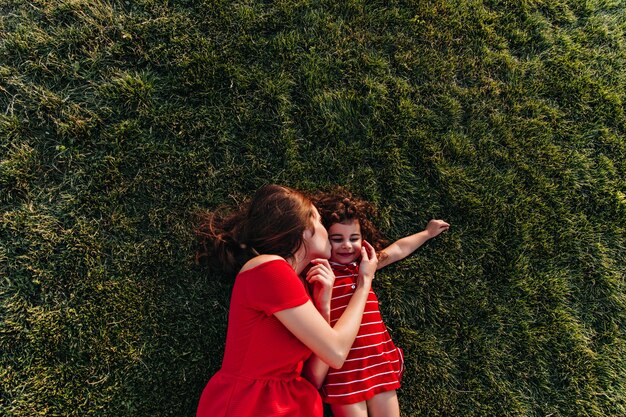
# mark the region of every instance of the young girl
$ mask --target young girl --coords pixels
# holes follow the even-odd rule
[[[376,295],[370,290],[359,332],[342,368],[329,370],[321,390],[324,402],[330,404],[334,417],[399,417],[400,413],[396,390],[399,386],[403,368],[403,353],[393,343],[382,320]],[[365,201],[354,197],[350,193],[340,190],[332,193],[318,195],[315,203],[321,214],[323,224],[327,228],[331,247],[330,264],[336,277],[332,292],[331,307],[331,326],[341,316],[354,294],[359,267],[360,252],[365,238],[379,251],[377,270],[405,258],[427,241],[449,229],[449,224],[441,220],[431,220],[423,231],[400,239],[384,248],[385,241],[369,219],[375,214],[373,207]]]
[[[217,214],[207,215],[198,231],[201,241],[200,258],[219,259],[223,268],[228,271],[237,272],[231,298],[224,356],[221,369],[209,380],[201,396],[197,411],[197,417],[268,417],[272,416],[299,417],[322,417],[323,407],[318,391],[329,366],[341,367],[358,332],[377,263],[374,248],[365,242],[361,251],[360,271],[353,296],[341,317],[330,325],[330,299],[334,277],[327,259],[330,255],[330,246],[326,230],[321,223],[319,214],[309,199],[297,191],[277,185],[267,185],[259,189],[250,202],[224,215]],[[315,288],[313,298],[306,292],[304,279]],[[309,264],[313,264],[302,280],[298,276]]]

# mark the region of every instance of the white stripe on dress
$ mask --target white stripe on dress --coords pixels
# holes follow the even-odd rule
[[[393,384],[396,382],[388,382],[386,383],[378,384],[363,390],[356,391],[348,393],[342,394],[328,394],[325,396],[330,397],[339,397],[352,395],[367,391],[378,387]]]
[[[382,345],[391,342],[391,338],[387,339],[387,340],[377,344],[370,345],[359,347],[353,347],[350,349],[350,353],[351,352],[355,350],[365,349],[371,347]]]
[[[392,349],[392,350],[384,352],[378,354],[361,357],[349,359],[347,359],[343,362],[359,361],[370,358],[377,357],[392,353],[393,352],[398,349]]]
[[[336,375],[343,374],[360,371],[372,368],[378,366],[399,362],[399,360],[394,360],[396,361],[382,362],[373,365],[362,368],[359,368],[345,371],[335,372],[330,375]]]
[[[327,386],[332,386],[347,385],[359,382],[367,381],[368,380],[379,376],[391,374],[395,374],[397,372],[393,371],[388,371],[386,372],[381,373],[373,375],[372,375],[366,378],[358,380],[354,380],[347,382],[328,384],[325,385]]]
[[[331,312],[337,310],[341,309],[345,309],[347,307],[347,303],[346,305],[341,306],[331,309]],[[366,304],[373,303],[378,304],[378,301],[374,300],[370,300],[366,302]]]
[[[377,311],[367,311],[363,313],[363,315],[370,314],[375,314],[380,313]],[[340,319],[338,317],[337,319],[331,320],[331,324],[337,323],[336,322]],[[373,324],[371,323],[363,323],[366,324]],[[382,323],[382,321],[378,322],[376,323]]]
[[[350,297],[354,294],[352,293],[347,293],[349,294],[340,295],[342,296],[332,297],[331,300],[332,301],[347,297]]]
[[[386,333],[386,331],[381,331],[381,332],[365,334],[363,335],[357,336],[356,339],[361,338],[367,337],[370,336],[378,335]],[[367,323],[370,324],[376,324],[381,322],[377,322],[375,323]]]
[[[342,279],[347,278],[356,277],[359,275],[357,274],[349,274],[345,275],[335,276],[335,279]]]

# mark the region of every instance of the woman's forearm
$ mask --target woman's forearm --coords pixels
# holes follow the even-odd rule
[[[369,294],[377,263],[376,253],[371,245],[364,241],[364,245],[361,250],[361,260],[357,282],[357,286],[346,308],[333,328],[310,301],[300,306],[278,311],[274,314],[283,325],[295,336],[325,362],[334,368],[341,368],[345,360],[360,328],[362,317]]]
[[[333,328],[337,335],[340,345],[338,355],[340,358],[340,363],[336,362],[330,365],[336,368],[340,368],[345,360],[359,331],[365,306],[369,293],[369,287],[360,287],[355,290],[348,305],[339,319],[335,324]]]

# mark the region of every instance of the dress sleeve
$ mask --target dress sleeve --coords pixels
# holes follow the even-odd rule
[[[256,272],[247,277],[247,297],[251,307],[260,310],[269,315],[279,311],[295,307],[306,303],[309,299],[303,284],[289,264],[281,260],[267,262],[258,267]]]

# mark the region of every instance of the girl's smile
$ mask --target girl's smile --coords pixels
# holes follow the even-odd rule
[[[356,219],[351,221],[342,223],[335,223],[329,227],[328,232],[331,248],[331,261],[343,264],[348,264],[358,259],[361,254],[362,240],[360,225]]]

